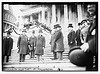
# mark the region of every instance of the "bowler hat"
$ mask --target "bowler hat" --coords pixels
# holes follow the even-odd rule
[[[73,28],[72,24],[70,24],[69,23],[68,28],[71,27]]]
[[[78,66],[86,66],[87,62],[88,62],[88,58],[86,53],[82,51],[80,47],[79,46],[75,46],[72,48],[71,49],[69,53],[69,58],[70,62]]]
[[[58,24],[55,24],[54,27],[54,29],[59,28],[60,28],[62,27]]]
[[[86,20],[82,20],[81,24],[85,23],[86,22],[88,21]]]

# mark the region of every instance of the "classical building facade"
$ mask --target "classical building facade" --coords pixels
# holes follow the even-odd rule
[[[12,9],[10,5],[6,4],[4,4],[3,7],[3,32],[7,29],[9,29],[13,26],[15,26],[16,17],[13,15]]]
[[[32,5],[34,6],[30,5],[24,5],[24,9],[23,7],[21,10],[23,14],[22,16],[23,22],[24,23],[32,22],[36,21],[46,24],[46,26],[51,27],[49,28],[53,29],[53,27],[55,24],[56,23],[60,23],[60,24],[62,28],[62,32],[64,36],[64,43],[67,43],[67,38],[68,28],[67,30],[68,24],[73,24],[74,29],[77,30],[78,26],[78,23],[82,21],[82,20],[87,18],[87,12],[86,8],[87,10],[87,5],[83,3],[74,3],[58,4],[51,4],[47,3],[49,4],[42,4]]]
[[[81,2],[81,4],[77,3],[68,3],[64,4],[54,4],[50,5],[52,4],[33,5],[34,6],[30,5],[25,5],[25,7],[27,6],[26,10],[25,8],[21,9],[22,13],[23,11],[22,19],[23,17],[23,22],[26,23],[26,22],[30,22],[38,20],[39,22],[43,23],[52,28],[53,28],[53,26],[56,22],[60,23],[60,24],[63,28],[67,28],[68,24],[71,24],[69,23],[73,24],[73,25],[75,29],[77,28],[77,24],[83,20],[84,18],[85,20],[87,15],[86,8],[86,4],[82,4]]]

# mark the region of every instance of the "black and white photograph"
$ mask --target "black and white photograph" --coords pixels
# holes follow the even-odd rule
[[[2,19],[1,24],[1,34],[2,32],[1,41],[2,45],[1,50],[1,57],[2,63],[1,67],[3,72],[92,72],[98,72],[98,2],[94,1],[95,2],[1,2],[1,15]]]

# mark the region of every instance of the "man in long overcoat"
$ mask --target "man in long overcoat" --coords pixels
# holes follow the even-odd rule
[[[77,46],[81,46],[82,43],[81,42],[80,36],[81,32],[81,23],[78,23],[79,28],[78,29],[76,32],[76,38]]]
[[[35,32],[33,29],[32,35],[29,39],[29,45],[30,51],[31,53],[30,58],[34,58],[35,57],[35,53],[36,43],[36,38],[35,34],[34,36]]]
[[[11,50],[13,47],[13,40],[10,36],[10,32],[8,30],[7,35],[8,36],[3,39],[3,62],[6,55],[6,62],[9,62],[9,56],[11,56]]]
[[[97,17],[96,10],[96,5],[95,4],[91,4],[87,6],[87,10],[89,14],[90,15],[89,20],[91,20],[91,24],[89,28],[88,33],[86,40],[86,41],[82,46],[81,44],[81,49],[89,55],[87,57],[89,58],[86,66],[86,70],[89,71],[98,71],[98,45],[97,34],[98,32],[97,27],[98,25],[96,21],[98,21],[96,17]]]
[[[37,59],[38,61],[42,60],[42,55],[44,54],[45,42],[45,37],[41,34],[43,33],[41,29],[39,31],[39,35],[37,37],[36,42],[36,46],[35,55],[37,55]]]
[[[68,44],[70,48],[71,48],[76,45],[75,38],[76,34],[75,36],[75,30],[74,32],[72,24],[69,24],[68,29],[69,29],[68,38]]]
[[[19,50],[18,52],[20,55],[20,60],[19,58],[20,62],[24,62],[25,60],[25,55],[28,54],[29,49],[28,46],[28,37],[26,36],[26,32],[25,28],[22,32],[22,36],[21,34],[18,39],[17,46]]]
[[[64,50],[64,46],[63,39],[63,35],[61,31],[61,26],[59,24],[55,24],[57,25],[54,25],[55,32],[52,34],[50,44],[51,42],[51,50],[53,53],[54,59],[62,60],[62,58]]]

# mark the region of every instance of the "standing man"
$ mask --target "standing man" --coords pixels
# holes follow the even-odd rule
[[[45,42],[45,37],[41,34],[43,33],[41,29],[39,31],[39,35],[37,36],[36,45],[35,55],[37,55],[37,59],[38,61],[42,60],[42,55],[44,54]]]
[[[82,43],[81,42],[80,36],[81,32],[81,23],[78,23],[79,28],[78,29],[76,32],[76,38],[77,46],[81,46]]]
[[[10,32],[11,31],[7,31],[7,38],[6,36],[3,40],[3,62],[6,55],[6,62],[9,62],[9,56],[11,56],[11,50],[13,47],[13,40],[10,35],[11,35]]]
[[[61,26],[59,24],[55,24],[57,25],[54,25],[55,32],[52,34],[51,39],[51,43],[50,41],[51,45],[51,51],[53,52],[54,58],[55,59],[62,60],[64,58],[62,58],[64,50],[63,36],[62,32],[61,31]]]
[[[25,56],[28,52],[29,48],[28,50],[28,37],[26,35],[26,29],[23,29],[22,34],[23,35],[20,35],[18,39],[17,46],[19,50],[20,51],[18,51],[20,55],[20,60],[19,58],[20,62],[24,62],[25,60]]]
[[[31,53],[30,58],[33,58],[34,60],[35,54],[36,42],[36,38],[35,34],[34,36],[35,32],[33,29],[32,35],[29,39],[29,45],[30,51]]]
[[[69,32],[68,37],[68,44],[70,48],[71,48],[76,45],[75,38],[76,34],[75,36],[75,30],[74,32],[72,24],[69,24],[68,28]]]
[[[98,44],[97,46],[98,42],[97,38],[98,40],[97,35],[98,31],[97,30],[97,26],[98,26],[97,22],[98,22],[97,18],[96,18],[98,14],[95,13],[99,11],[97,9],[96,11],[96,6],[98,5],[94,4],[91,4],[87,6],[87,10],[89,14],[89,20],[91,20],[91,24],[89,28],[88,33],[86,40],[86,41],[82,46],[81,44],[81,49],[85,52],[86,52],[88,56],[87,57],[89,58],[86,66],[86,70],[89,71],[98,71]]]

